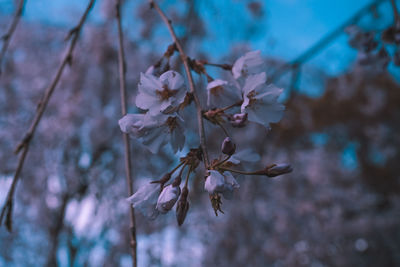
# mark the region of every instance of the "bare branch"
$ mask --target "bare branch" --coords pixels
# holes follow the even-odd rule
[[[192,93],[196,108],[197,112],[197,116],[198,124],[199,131],[200,143],[203,153],[205,167],[208,168],[209,164],[209,160],[208,153],[206,145],[206,139],[205,135],[204,124],[202,116],[202,111],[201,107],[200,102],[197,95],[193,79],[191,72],[187,55],[186,55],[180,42],[175,33],[170,20],[166,17],[165,13],[161,10],[158,4],[154,0],[149,0],[150,4],[159,14],[161,18],[166,25],[175,44],[179,52],[182,61],[184,65],[184,67],[188,80],[190,89],[190,93]]]
[[[7,218],[11,218],[13,196],[15,191],[16,185],[19,179],[27,153],[29,149],[30,144],[35,132],[49,101],[59,81],[64,69],[66,65],[72,63],[72,55],[81,30],[85,21],[86,21],[89,12],[94,4],[95,0],[90,0],[90,1],[86,9],[77,26],[72,29],[69,33],[71,37],[67,52],[58,68],[54,77],[39,103],[33,120],[28,130],[23,139],[18,145],[16,149],[16,154],[22,150],[22,154],[20,156],[15,174],[13,178],[12,183],[7,195],[6,201],[1,211],[0,218],[0,225],[1,225],[5,214],[7,213]],[[7,227],[10,232],[12,227]],[[7,219],[7,222],[12,220]]]
[[[293,69],[293,66],[298,66],[306,62],[312,58],[316,55],[339,36],[342,34],[344,29],[348,26],[357,23],[363,16],[369,12],[374,8],[378,7],[382,3],[387,0],[376,0],[360,9],[351,17],[346,21],[331,32],[322,38],[312,46],[299,56],[290,62],[287,63],[277,69],[271,76],[269,80],[274,81],[280,78],[284,74],[289,71]]]
[[[121,1],[117,0],[116,5],[116,18],[118,26],[118,36],[119,48],[118,52],[119,74],[120,86],[121,108],[122,116],[127,115],[127,111],[126,104],[127,106],[126,93],[126,63],[123,44],[123,34],[121,22]],[[124,146],[125,150],[125,170],[126,180],[128,187],[128,193],[130,197],[133,193],[133,181],[132,176],[131,163],[130,142],[128,134],[123,133]],[[128,205],[130,206],[130,230],[132,262],[132,266],[135,267],[137,266],[137,250],[136,229],[136,225],[134,209],[132,205]]]
[[[395,0],[391,0],[392,10],[393,8],[394,20],[394,25],[396,26],[400,26],[399,23],[400,25],[400,17],[396,4]]]
[[[25,0],[20,0],[12,21],[7,31],[1,38],[3,40],[3,44],[2,48],[0,52],[0,76],[2,72],[1,69],[5,55],[6,51],[8,47],[13,34],[23,13],[23,8],[25,4]]]

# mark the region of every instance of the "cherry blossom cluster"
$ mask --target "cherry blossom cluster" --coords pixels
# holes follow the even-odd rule
[[[204,179],[204,189],[208,192],[212,206],[216,215],[221,211],[222,197],[226,199],[232,198],[234,191],[240,187],[233,174],[254,175],[261,175],[272,177],[291,172],[292,168],[287,164],[271,164],[260,170],[249,172],[233,169],[242,162],[254,162],[260,159],[259,155],[248,149],[236,150],[236,145],[230,136],[224,125],[229,124],[233,127],[244,127],[250,123],[257,123],[270,130],[270,123],[276,123],[280,121],[284,112],[284,105],[277,101],[283,90],[267,82],[266,73],[262,71],[264,63],[259,50],[247,53],[235,61],[234,65],[222,64],[212,64],[205,61],[189,59],[191,69],[197,73],[207,77],[208,83],[205,89],[207,93],[207,107],[203,107],[202,114],[204,119],[221,128],[226,136],[221,146],[221,154],[209,163],[205,163],[204,150],[200,147],[190,149],[189,153],[180,159],[180,163],[160,179],[147,183],[127,200],[147,217],[153,219],[160,214],[165,214],[175,206],[178,225],[182,224],[189,208],[188,196],[189,192],[188,181],[191,173],[195,172],[199,164],[203,161],[205,168]],[[169,59],[175,50],[170,45],[162,60],[150,67],[145,73],[141,73],[136,100],[136,106],[145,112],[138,114],[128,114],[119,120],[120,129],[144,145],[151,153],[156,153],[164,146],[171,146],[175,153],[182,150],[185,146],[185,121],[182,111],[191,104],[193,97],[186,87],[182,75],[175,71],[169,69]],[[228,72],[227,79],[214,79],[205,71],[208,65],[219,67]],[[186,179],[182,187],[182,178],[186,168]]]

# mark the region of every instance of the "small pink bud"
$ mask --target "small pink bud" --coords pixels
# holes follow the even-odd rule
[[[247,113],[237,113],[239,114],[234,114],[231,120],[231,125],[234,127],[240,128],[245,126],[247,121]]]
[[[266,169],[266,175],[270,177],[273,177],[288,173],[289,173],[293,171],[292,167],[288,164],[279,164],[277,165],[273,165],[273,166]]]
[[[232,141],[230,137],[226,137],[223,142],[221,148],[222,153],[223,153],[230,156],[234,154],[236,149],[236,146]]]
[[[187,201],[187,197],[189,192],[186,186],[182,189],[182,193],[180,198],[177,204],[176,211],[176,215],[178,226],[181,226],[183,223],[186,217],[189,207],[189,202]]]

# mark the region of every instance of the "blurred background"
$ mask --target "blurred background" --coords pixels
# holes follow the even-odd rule
[[[294,169],[292,173],[272,180],[261,177],[237,176],[241,187],[232,200],[222,202],[225,214],[215,217],[200,173],[190,181],[190,210],[183,226],[177,227],[174,211],[151,222],[138,213],[138,266],[400,266],[400,98],[399,45],[383,39],[390,34],[400,42],[399,32],[390,31],[394,24],[393,1],[347,0],[324,1],[312,0],[165,0],[159,2],[171,20],[189,56],[193,58],[231,64],[247,51],[260,50],[267,63],[266,70],[270,81],[285,89],[281,100],[287,106],[284,118],[269,131],[255,124],[242,129],[228,128],[240,149],[251,148],[261,155],[260,161],[246,166],[252,170],[268,163],[290,162]],[[120,111],[118,72],[118,45],[114,0],[97,0],[76,46],[73,64],[64,73],[33,139],[15,196],[13,211],[13,230],[10,234],[3,225],[0,229],[0,266],[131,266],[128,229],[129,223],[122,140],[118,122]],[[43,92],[50,82],[65,50],[64,38],[70,29],[77,24],[89,1],[78,0],[28,0],[1,67],[0,86],[0,206],[4,203],[18,160],[13,151],[28,128]],[[146,1],[124,1],[123,18],[127,63],[128,103],[130,112],[138,112],[134,105],[139,74],[159,60],[172,41],[165,27]],[[136,190],[146,178],[158,179],[175,165],[184,153],[176,155],[167,147],[154,156],[133,140],[133,166]],[[0,35],[7,31],[19,1],[0,0]],[[212,155],[217,158],[224,135],[219,129],[206,122],[206,130]],[[196,121],[188,121],[187,148],[198,146]],[[198,88],[204,95],[207,79],[195,74]],[[183,74],[179,59],[174,56],[171,66]],[[219,76],[218,69],[209,69],[213,76]]]

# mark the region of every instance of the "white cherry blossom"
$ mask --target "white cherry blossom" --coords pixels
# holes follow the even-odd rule
[[[226,106],[236,102],[240,100],[241,94],[240,96],[240,91],[235,87],[234,87],[224,80],[217,79],[208,83],[207,88],[207,104],[208,106],[213,108]]]
[[[259,50],[255,51],[252,51],[247,53],[243,56],[238,59],[237,59],[232,68],[232,72],[235,79],[237,79],[242,76],[246,77],[250,74],[253,74],[259,72],[261,66],[264,62],[262,58],[261,59],[261,54]]]
[[[242,90],[244,100],[241,106],[241,113],[248,113],[248,120],[264,125],[269,130],[269,123],[275,123],[280,121],[283,115],[284,109],[284,105],[278,102],[277,100],[282,91],[283,90],[271,84],[266,86],[266,74],[267,73],[263,72],[255,75],[251,75],[246,78],[245,83]]]
[[[174,71],[170,70],[162,74],[159,78],[149,73],[141,73],[140,78],[140,82],[138,86],[139,93],[136,98],[136,106],[144,110],[148,110],[150,115],[167,114],[171,113],[177,110],[180,104],[183,103],[186,95],[186,90],[184,86],[184,81],[181,75]]]
[[[208,194],[220,193],[225,197],[223,198],[229,199],[231,198],[234,190],[235,189],[240,187],[235,178],[234,178],[230,172],[225,172],[222,174],[219,172],[215,170],[210,170],[205,182],[205,189],[210,193]]]
[[[142,213],[146,217],[150,219],[155,219],[159,215],[159,211],[156,208],[158,196],[159,196],[160,186],[159,184],[151,183],[147,183],[141,187],[131,196],[127,200],[134,208]]]
[[[119,124],[122,131],[128,134],[132,137],[135,138],[145,146],[153,153],[157,153],[161,147],[168,143],[170,143],[175,153],[183,148],[185,141],[184,129],[181,124],[181,118],[176,115],[168,115],[160,114],[156,116],[152,116],[148,114],[128,114],[119,120]]]

